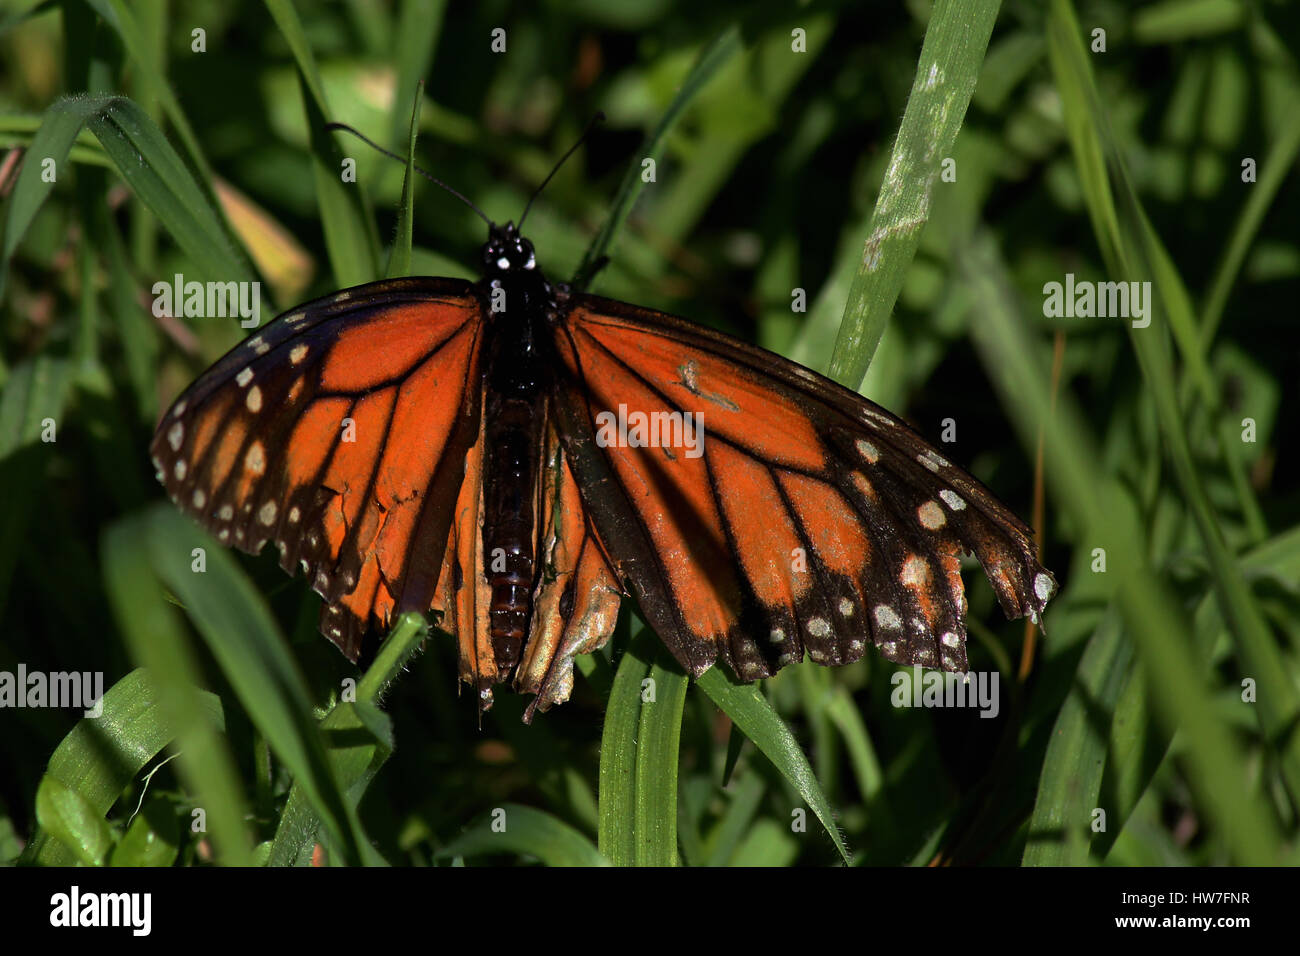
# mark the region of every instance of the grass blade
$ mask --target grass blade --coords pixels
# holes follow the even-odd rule
[[[7,216],[0,279],[1,284],[16,246],[55,184],[42,181],[43,160],[53,160],[53,169],[60,169],[78,132],[85,125],[96,135],[110,160],[135,193],[164,224],[201,273],[251,281],[252,270],[227,235],[223,218],[154,123],[133,101],[121,96],[86,96],[60,99],[47,110],[40,130],[36,133],[14,190]]]
[[[331,768],[311,713],[311,700],[297,668],[261,598],[225,550],[216,545],[169,505],[160,504],[139,519],[146,529],[151,569],[181,601],[251,718],[306,791],[346,860],[359,863],[363,846],[368,846],[354,813],[350,813]],[[207,567],[200,575],[193,569],[200,553]]]
[[[598,850],[615,866],[631,866],[637,861],[637,835],[636,784],[637,738],[640,722],[642,684],[649,676],[658,639],[650,629],[644,627],[631,641],[618,666],[608,698],[602,735],[598,792],[599,827],[598,832]]]
[[[211,182],[212,174],[198,140],[152,52],[153,48],[135,20],[131,7],[123,0],[85,0],[119,36],[136,72],[138,80],[143,82],[150,95],[160,103],[165,114],[175,128],[187,153],[190,167],[198,174],[202,183]],[[214,196],[209,192],[205,195],[209,203],[214,202]]]
[[[662,157],[666,141],[687,107],[723,66],[741,50],[740,30],[733,25],[726,28],[702,50],[695,64],[642,149],[628,169],[616,193],[612,207],[601,228],[586,251],[573,279],[575,288],[584,288],[600,264],[611,252],[615,238],[622,228],[645,184],[642,177],[644,160],[649,159],[657,163]]]
[[[224,740],[207,716],[205,702],[213,696],[200,691],[200,669],[174,609],[168,604],[150,563],[149,531],[140,521],[127,519],[112,526],[103,534],[102,549],[105,582],[117,621],[133,657],[143,663],[154,680],[161,711],[179,742],[181,774],[202,808],[220,860],[237,866],[251,863],[247,816],[236,767]]]
[[[702,675],[697,684],[789,781],[821,822],[846,864],[850,863],[850,856],[841,836],[829,804],[805,755],[788,727],[754,685],[733,684],[716,666]]]
[[[829,368],[829,376],[856,390],[860,385],[881,338],[930,213],[932,191],[963,122],[977,80],[999,6],[998,0],[938,0],[931,14],[911,92],[871,221],[860,264],[850,290]]]
[[[422,100],[423,82],[418,85],[409,127],[407,152],[401,201],[399,208],[396,232],[385,275],[386,279],[411,275],[411,255],[413,231],[414,157],[418,128],[418,120]]]
[[[1282,185],[1290,174],[1300,152],[1300,106],[1296,106],[1280,125],[1281,133],[1259,165],[1260,173],[1257,182],[1249,189],[1247,198],[1229,238],[1205,299],[1200,326],[1201,343],[1207,347],[1217,333],[1229,295],[1252,243]]]
[[[439,850],[437,855],[442,858],[462,856],[514,854],[535,857],[548,866],[607,866],[611,864],[583,834],[553,815],[530,807],[509,803],[494,809],[487,818],[468,827],[461,835]]]
[[[1266,802],[1240,784],[1251,777],[1233,741],[1203,704],[1212,694],[1187,652],[1183,637],[1192,631],[1169,588],[1147,563],[1148,546],[1140,535],[1141,524],[1128,519],[1128,512],[1109,498],[1107,480],[1097,465],[1102,459],[1078,409],[1068,393],[1061,393],[1054,416],[1051,412],[1048,362],[1040,345],[1031,338],[1020,319],[1005,271],[989,236],[981,235],[973,244],[957,249],[959,268],[980,321],[974,325],[976,350],[1027,447],[1042,433],[1045,471],[1054,499],[1060,502],[1087,548],[1104,548],[1128,635],[1132,635],[1144,663],[1151,696],[1164,726],[1170,731],[1181,728],[1186,734],[1188,771],[1199,802],[1221,830],[1234,858],[1243,863],[1275,863],[1285,842],[1276,814]]]
[[[1200,534],[1216,590],[1247,675],[1259,681],[1259,704],[1255,709],[1265,735],[1276,753],[1293,802],[1300,798],[1300,694],[1228,547],[1195,463],[1185,428],[1186,411],[1178,403],[1171,359],[1162,327],[1154,322],[1146,328],[1127,327],[1166,440],[1174,474]],[[1054,0],[1049,29],[1049,58],[1063,90],[1063,103],[1076,160],[1094,169],[1085,195],[1110,273],[1121,280],[1151,275],[1173,329],[1184,327],[1181,337],[1192,342],[1183,357],[1199,354],[1199,342],[1181,284],[1175,281],[1168,258],[1150,227],[1109,131],[1073,11],[1067,0]]]
[[[660,646],[649,676],[648,693],[643,693],[638,732],[635,793],[636,823],[636,865],[641,866],[677,866],[677,787],[679,767],[679,745],[688,678],[664,647]]]
[[[77,862],[89,866],[102,866],[113,844],[111,830],[102,815],[76,790],[46,775],[38,786],[36,798],[36,815],[41,828],[62,846],[72,853]]]
[[[402,671],[427,638],[428,626],[422,615],[409,614],[404,616],[382,644],[374,662],[357,684],[355,703],[337,703],[320,722],[321,730],[330,738],[343,742],[328,751],[335,777],[348,796],[349,804],[355,808],[368,785],[393,750],[392,730],[386,718],[376,707],[384,692]],[[304,787],[296,781],[291,791],[270,850],[268,866],[284,866],[309,863],[319,834],[321,821]]]
[[[1071,691],[1057,717],[1042,768],[1022,864],[1028,866],[1084,865],[1088,863],[1094,810],[1098,806],[1111,729],[1122,690],[1132,673],[1132,647],[1123,635],[1118,614],[1109,613],[1095,632],[1080,662]],[[1107,825],[1119,826],[1119,821],[1107,821]]]
[[[42,783],[55,785],[49,796],[58,797],[65,792],[75,793],[82,806],[88,807],[100,824],[130,782],[177,737],[175,728],[163,713],[156,684],[144,669],[137,669],[124,676],[104,692],[99,718],[82,718],[51,755]],[[23,852],[22,862],[41,865],[69,865],[80,859],[86,863],[85,855],[74,851],[68,844],[86,847],[98,846],[99,837],[75,827],[56,834],[46,830],[39,831]],[[220,702],[214,695],[200,692],[198,700],[207,721],[218,731],[225,727]]]
[[[266,5],[294,56],[297,64],[311,146],[314,178],[328,253],[336,283],[341,287],[349,287],[373,280],[379,276],[379,243],[364,191],[359,182],[346,183],[342,180],[343,154],[325,127],[331,117],[319,72],[301,21],[291,0],[266,0]]]
[[[418,112],[423,105],[422,87],[424,77],[429,75],[433,58],[442,29],[447,0],[401,0],[396,31],[394,60],[397,66],[396,101],[390,134],[393,142],[399,142],[405,130],[404,118],[408,105]]]

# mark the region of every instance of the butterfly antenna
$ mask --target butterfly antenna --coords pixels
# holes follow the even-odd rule
[[[597,124],[603,122],[606,117],[602,110],[596,112],[578,139],[554,166],[543,182],[539,185],[530,198],[520,218],[518,227],[521,229],[534,201],[551,180],[561,167],[584,142]]]
[[[417,165],[413,165],[414,170],[460,200],[472,210],[490,226],[494,225],[491,219],[473,202],[457,190],[442,181]],[[339,130],[352,134],[380,153],[405,164],[406,158],[382,147],[354,128],[344,123],[330,122],[325,125],[325,130]]]

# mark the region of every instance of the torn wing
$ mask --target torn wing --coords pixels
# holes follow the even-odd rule
[[[538,571],[527,643],[516,666],[497,660],[489,633],[488,610],[492,591],[483,570],[486,566],[482,538],[482,444],[470,451],[441,574],[435,610],[442,612],[441,627],[458,638],[460,678],[478,693],[481,710],[492,705],[494,685],[512,678],[516,691],[535,695],[524,714],[526,719],[568,699],[572,689],[574,657],[599,650],[609,639],[616,623],[622,594],[585,510],[563,448],[552,423],[548,423],[537,495],[539,524],[535,550]]]

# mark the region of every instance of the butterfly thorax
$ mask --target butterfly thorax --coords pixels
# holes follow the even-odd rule
[[[490,587],[489,632],[498,673],[508,673],[518,662],[529,631],[536,578],[536,493],[542,456],[546,366],[538,354],[546,314],[556,308],[552,288],[537,268],[532,246],[510,225],[494,227],[483,252],[486,274],[479,287],[491,310],[484,373],[483,575]]]

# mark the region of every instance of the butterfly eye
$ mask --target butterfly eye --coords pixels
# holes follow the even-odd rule
[[[521,267],[526,270],[533,270],[536,266],[536,262],[534,250],[531,243],[526,240],[520,239],[516,245],[516,260],[521,263]]]

